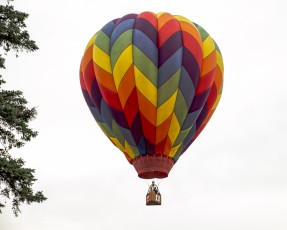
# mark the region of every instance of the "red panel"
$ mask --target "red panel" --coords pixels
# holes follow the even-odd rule
[[[213,106],[216,101],[217,97],[218,93],[217,95],[217,90],[215,84],[213,84],[209,94],[208,98],[206,102],[208,107],[208,111],[210,112],[210,110],[211,110]]]
[[[144,114],[140,114],[141,116],[142,127],[144,135],[151,143],[155,145],[156,134],[156,130],[155,126],[148,121],[143,115]]]
[[[173,19],[164,24],[163,27],[159,30],[158,35],[158,48],[160,48],[165,42],[169,37],[181,29],[180,28],[178,21],[175,19]]]
[[[190,34],[184,31],[182,32],[183,40],[183,46],[191,52],[198,64],[200,70],[202,65],[202,60],[203,56],[202,49],[200,45],[196,39]]]
[[[139,14],[137,18],[142,18],[146,19],[149,23],[153,25],[154,28],[157,29],[157,19],[155,14],[151,12],[144,12],[140,14]]]
[[[216,69],[214,69],[208,73],[204,76],[201,77],[197,88],[195,94],[196,95],[197,95],[204,92],[209,89],[212,85],[214,81]]]
[[[89,94],[91,93],[92,84],[95,79],[96,81],[93,67],[93,61],[91,60],[87,65],[84,71],[83,76],[87,90],[88,90]]]
[[[119,102],[118,94],[115,93],[106,88],[99,83],[98,84],[103,97],[109,106],[119,111],[123,111],[121,105],[120,100]]]
[[[124,111],[129,127],[131,127],[133,121],[137,114],[139,110],[137,96],[137,92],[136,88],[134,88],[127,101],[125,105]]]
[[[155,153],[158,154],[163,154],[163,152],[165,145],[166,139],[165,137],[162,141],[155,146]]]

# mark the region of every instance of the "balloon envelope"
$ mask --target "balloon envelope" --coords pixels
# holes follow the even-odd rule
[[[220,99],[223,81],[223,60],[218,46],[208,33],[200,26],[181,16],[174,16],[168,13],[160,13],[144,12],[139,14],[129,14],[109,22],[90,39],[84,53],[80,67],[80,82],[84,97],[95,120],[110,141],[122,151],[130,163],[134,165],[139,177],[144,178],[166,178],[174,164],[201,132],[211,117]]]

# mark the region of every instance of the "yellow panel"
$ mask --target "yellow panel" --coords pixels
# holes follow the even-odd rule
[[[166,13],[167,12],[160,12],[156,14],[157,18],[158,18],[162,15]]]
[[[203,58],[207,57],[209,55],[215,50],[215,46],[213,41],[211,37],[209,36],[203,41],[202,45],[203,49]]]
[[[182,21],[186,22],[190,24],[194,27],[196,26],[190,21],[190,20],[185,17],[178,15],[176,15],[175,18],[177,18],[178,21]]]
[[[136,86],[141,93],[156,107],[157,107],[157,89],[145,76],[136,66],[134,66],[135,78]]]
[[[172,118],[171,123],[169,129],[168,135],[170,139],[172,146],[175,141],[180,131],[180,126],[175,114],[174,112]]]
[[[174,156],[181,145],[180,143],[179,145],[171,149],[171,151],[170,151],[168,156],[172,158],[173,156],[174,158]]]
[[[97,121],[96,122],[99,126],[106,136],[110,138],[110,137],[106,131],[102,126],[102,123]]]
[[[217,51],[216,50],[217,64],[219,67],[222,73],[223,76],[224,73],[224,67],[223,60],[221,54]]]
[[[117,138],[111,137],[110,138],[115,145],[123,152],[125,152],[125,149],[124,148],[118,140]]]
[[[157,109],[157,126],[158,126],[164,122],[172,113],[174,109],[176,99],[178,90],[178,88],[173,95],[163,104]]]
[[[212,108],[212,110],[215,110],[220,100],[221,96],[221,95],[220,93],[217,97],[215,102]]]
[[[106,71],[111,74],[112,74],[110,58],[111,57],[104,52],[98,47],[95,45],[94,44],[93,56],[93,60],[98,66]]]
[[[130,158],[134,159],[135,158],[135,154],[134,154],[132,149],[130,147],[127,141],[125,141],[125,151],[129,156]]]
[[[129,68],[133,63],[132,52],[132,44],[125,49],[119,57],[115,64],[113,71],[113,74],[115,83],[117,90],[118,90],[120,83],[125,74]]]
[[[95,41],[98,34],[96,33],[89,41],[85,49],[85,53],[86,51],[90,46],[94,44]]]

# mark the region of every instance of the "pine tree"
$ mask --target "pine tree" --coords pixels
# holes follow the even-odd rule
[[[36,108],[27,108],[27,101],[24,97],[22,92],[18,90],[5,90],[1,87],[6,83],[1,74],[0,76],[0,198],[8,199],[12,199],[12,208],[15,215],[18,215],[20,211],[20,204],[25,203],[30,204],[34,202],[41,202],[47,199],[42,192],[38,191],[34,193],[32,187],[36,180],[34,176],[35,169],[24,168],[25,162],[20,158],[13,158],[9,152],[12,148],[20,148],[27,142],[36,137],[38,132],[32,130],[29,126],[29,122],[36,118],[37,113]],[[17,55],[21,52],[25,51],[30,52],[36,51],[38,48],[34,40],[30,40],[29,34],[26,29],[25,21],[29,15],[25,13],[15,10],[11,3],[14,0],[8,0],[5,5],[0,5],[0,68],[5,69],[5,56],[11,51]],[[2,199],[0,201],[0,214],[5,206]]]

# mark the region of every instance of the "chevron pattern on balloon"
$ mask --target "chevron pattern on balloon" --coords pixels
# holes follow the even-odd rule
[[[145,12],[138,14],[128,14],[121,18],[110,21],[90,39],[83,55],[80,68],[80,81],[83,94],[89,108],[99,126],[114,145],[122,151],[130,163],[140,157],[156,155],[171,159],[175,162],[196,138],[207,124],[214,112],[222,94],[223,74],[223,61],[219,48],[212,38],[202,27],[182,16],[175,16],[165,12],[156,14],[151,12]]]

